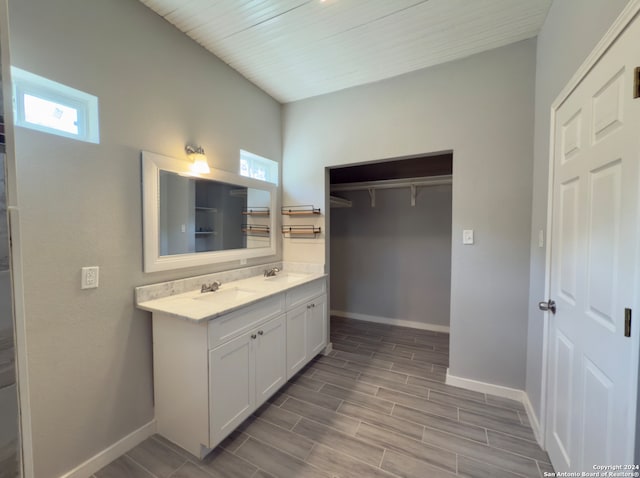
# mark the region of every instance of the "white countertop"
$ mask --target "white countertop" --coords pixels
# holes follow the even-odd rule
[[[201,293],[199,289],[143,302],[138,302],[137,307],[146,311],[162,313],[180,319],[196,322],[200,322],[210,320],[258,301],[312,281],[326,277],[324,273],[297,273],[282,271],[274,277],[266,278],[261,275],[222,284],[218,291]]]

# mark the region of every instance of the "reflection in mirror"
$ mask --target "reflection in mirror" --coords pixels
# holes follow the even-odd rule
[[[189,163],[143,151],[144,252],[146,272],[179,268],[275,254],[275,227],[276,187],[269,183],[218,170],[195,176],[189,170]]]
[[[168,171],[160,170],[160,219],[159,244],[161,256],[187,253],[217,251],[250,247],[265,247],[265,241],[248,241],[245,223],[245,213],[249,196],[256,201],[262,198],[262,203],[269,201],[269,194],[265,191],[255,190],[211,180],[190,178]]]

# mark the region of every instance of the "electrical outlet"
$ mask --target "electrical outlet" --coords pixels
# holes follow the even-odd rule
[[[82,270],[81,289],[97,288],[99,283],[99,266],[93,266],[91,267],[83,267]]]
[[[471,245],[474,244],[474,231],[472,230],[463,230],[463,244],[467,245]]]

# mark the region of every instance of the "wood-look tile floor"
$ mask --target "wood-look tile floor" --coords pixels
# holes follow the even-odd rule
[[[522,403],[446,385],[444,380],[448,359],[448,335],[444,334],[331,317],[331,339],[334,349],[330,356],[318,356],[202,462],[156,434],[95,474],[95,478],[173,478],[250,477],[254,478],[345,477],[351,478],[404,477],[539,477],[552,470],[548,455],[537,446]]]

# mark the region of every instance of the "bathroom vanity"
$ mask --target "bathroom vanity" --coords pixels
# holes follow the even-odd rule
[[[139,308],[152,312],[155,410],[158,433],[196,456],[204,457],[294,375],[327,346],[328,317],[325,273],[282,272],[272,277],[265,277],[261,274],[223,283],[217,291],[201,293],[199,283],[207,283],[221,275],[184,280],[189,282],[180,286],[184,293],[169,283],[136,288],[136,300]]]

